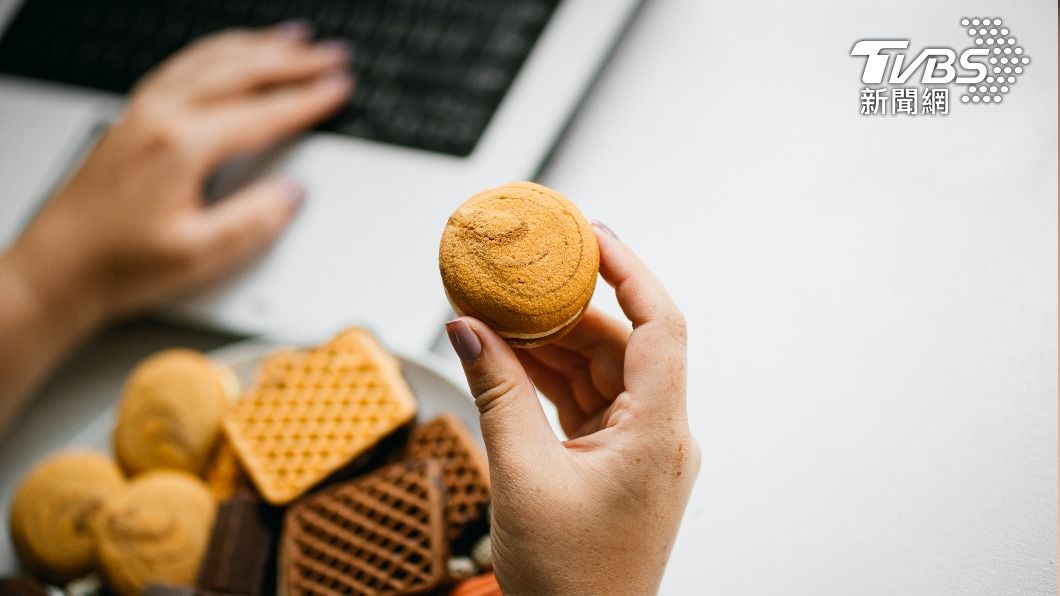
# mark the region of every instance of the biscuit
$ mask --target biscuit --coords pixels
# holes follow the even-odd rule
[[[234,450],[228,440],[223,437],[219,440],[203,474],[203,479],[216,501],[224,501],[245,490],[249,490],[249,481],[243,471]]]
[[[217,506],[205,485],[195,477],[171,470],[152,470],[135,478],[125,491],[105,502],[94,524],[98,545],[99,568],[107,585],[121,596],[137,595],[149,584],[189,585],[194,583],[208,542]]]
[[[51,456],[37,464],[21,481],[14,493],[10,513],[10,527],[13,544],[22,564],[36,575],[53,583],[61,584],[89,573],[95,564],[96,542],[91,529],[93,519],[98,516],[103,502],[123,491],[126,484],[121,472],[112,460],[99,453],[88,451],[68,451]]]
[[[457,314],[472,316],[481,320],[512,345],[526,347],[542,344],[560,337],[576,325],[585,311],[594,291],[599,265],[599,247],[591,227],[577,207],[557,192],[530,182],[518,182],[480,192],[469,199],[450,216],[443,233],[439,249],[439,267],[446,295]]]
[[[281,549],[281,586],[288,596],[337,593],[381,596],[424,593],[434,589],[447,579],[446,560],[449,550],[444,535],[444,490],[440,464],[432,461],[409,461],[391,465],[309,496],[289,508],[285,516]]]
[[[128,379],[119,405],[114,437],[115,454],[122,468],[130,474],[158,468],[170,468],[193,474],[201,473],[219,436],[221,421],[233,392],[233,375],[213,363],[201,353],[183,349],[172,349],[155,354],[139,364]]]
[[[447,413],[414,428],[409,437],[403,456],[409,459],[435,459],[443,464],[443,479],[447,493],[446,516],[448,540],[454,540],[460,536],[469,522],[481,518],[490,500],[489,471],[485,456],[459,419]]]
[[[382,348],[367,331],[351,330],[341,334],[331,343],[302,352],[284,352],[268,358],[259,371],[257,380],[242,400],[230,410],[224,421],[225,432],[240,461],[264,500],[275,505],[286,504],[374,447],[379,441],[407,423],[415,416],[417,405],[413,394],[401,375],[397,361]]]

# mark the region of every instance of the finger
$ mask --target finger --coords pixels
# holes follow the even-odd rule
[[[667,292],[651,272],[631,249],[606,228],[594,222],[593,227],[597,237],[601,255],[600,274],[615,290],[618,301],[623,311],[635,328],[650,321],[669,323],[681,318],[681,314]]]
[[[546,345],[527,351],[529,357],[536,359],[540,363],[566,378],[578,406],[586,416],[607,407],[621,390],[621,360],[618,361],[618,368],[612,370],[612,377],[615,377],[618,387],[610,394],[610,398],[604,396],[599,388],[594,382],[590,372],[595,365],[579,354],[551,345]]]
[[[552,344],[581,354],[590,358],[594,356],[621,357],[629,337],[630,329],[628,325],[607,315],[595,307],[591,307],[585,314],[579,322],[570,332],[558,339]]]
[[[205,66],[188,84],[194,100],[202,102],[249,92],[267,87],[301,81],[319,76],[329,71],[345,67],[350,57],[350,47],[341,41],[331,41],[315,45],[295,43],[269,35],[264,42],[237,49],[229,55],[222,56]]]
[[[201,84],[204,75],[220,64],[238,63],[246,60],[262,47],[270,45],[290,46],[305,45],[310,33],[306,22],[291,21],[272,28],[255,30],[243,29],[230,29],[203,37],[193,42],[158,66],[137,85],[137,90],[146,93],[160,93],[172,99],[192,100],[203,91]]]
[[[526,350],[514,350],[515,354],[538,390],[556,407],[560,424],[567,436],[572,438],[572,433],[578,429],[585,420],[586,415],[576,401],[568,380],[563,376],[538,361]]]
[[[550,453],[561,448],[547,421],[533,385],[509,345],[485,325],[470,317],[462,317],[446,324],[446,330],[454,349],[461,360],[470,389],[480,412],[480,422],[492,472],[497,471],[504,475],[533,469],[549,458]]]
[[[231,100],[224,105],[214,107],[196,121],[196,141],[209,167],[235,155],[260,151],[283,139],[301,131],[332,114],[347,98],[352,88],[352,79],[345,72],[333,72],[304,84],[287,86],[270,91],[252,99]]]
[[[194,220],[191,241],[198,275],[204,278],[215,278],[234,269],[264,251],[281,232],[299,208],[305,196],[304,187],[298,182],[283,176],[274,176],[255,183],[226,198],[215,206],[206,209]]]
[[[653,396],[663,400],[671,399],[671,404],[683,411],[686,346],[686,327],[684,317],[661,284],[629,247],[618,239],[607,227],[594,223],[601,254],[601,274],[608,283],[614,287],[618,301],[623,311],[633,324],[634,330],[630,336],[624,362],[624,385],[626,390],[638,395]]]

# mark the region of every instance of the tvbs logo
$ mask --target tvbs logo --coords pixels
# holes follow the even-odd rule
[[[918,83],[936,85],[954,83],[963,84],[978,83],[985,80],[988,74],[988,67],[983,63],[972,60],[977,57],[983,58],[989,56],[990,50],[986,48],[968,48],[961,53],[959,59],[961,73],[958,73],[956,52],[952,49],[943,47],[929,47],[924,49],[906,66],[906,57],[904,53],[896,53],[889,74],[888,82],[892,84],[905,84],[918,70],[922,73]],[[891,55],[882,53],[886,50],[906,50],[909,46],[909,40],[863,40],[856,43],[851,51],[851,56],[862,56],[866,57],[862,78],[864,84],[881,84],[884,80]]]
[[[972,45],[958,51],[948,47],[924,47],[914,55],[909,51],[910,41],[906,39],[866,39],[855,42],[850,56],[865,58],[860,80],[867,86],[861,90],[862,115],[885,114],[915,114],[946,115],[949,111],[950,86],[956,84],[958,88],[961,103],[999,103],[1017,81],[1030,59],[1000,18],[962,18],[960,23],[972,40]]]

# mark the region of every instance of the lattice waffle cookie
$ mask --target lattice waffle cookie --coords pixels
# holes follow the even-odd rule
[[[256,382],[242,399],[231,408],[224,421],[224,430],[236,454],[264,500],[275,505],[286,504],[375,445],[379,441],[412,419],[417,411],[415,398],[401,375],[398,361],[386,352],[367,331],[354,329],[342,333],[329,343],[309,351],[277,353],[263,363]]]
[[[447,579],[446,562],[448,546],[444,536],[444,491],[441,466],[438,462],[419,460],[397,463],[309,496],[289,508],[285,516],[280,560],[280,585],[288,596],[327,594],[377,595],[420,594],[436,588]]]
[[[442,414],[436,418],[415,428],[411,433],[403,457],[410,459],[435,459],[443,463],[443,477],[447,493],[446,519],[447,523],[447,538],[452,541],[459,537],[469,522],[481,517],[490,500],[489,470],[486,460],[481,450],[458,418],[451,414]]]

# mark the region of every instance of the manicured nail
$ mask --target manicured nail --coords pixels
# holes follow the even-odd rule
[[[352,55],[352,48],[346,41],[340,40],[327,40],[317,44],[316,49],[322,53],[335,60],[340,61],[348,61]]]
[[[468,323],[461,319],[456,319],[445,324],[446,331],[454,350],[460,359],[464,362],[472,362],[480,356],[482,351],[482,345],[480,340]]]
[[[280,37],[296,41],[308,39],[311,33],[311,26],[309,21],[298,19],[281,22],[273,27],[274,34]]]
[[[597,220],[593,220],[591,225],[598,229],[602,232],[616,240],[620,240],[617,235],[610,227],[603,223]]]
[[[289,202],[292,208],[299,208],[305,201],[306,194],[307,194],[305,185],[297,179],[288,177],[283,180],[284,188],[284,196]]]
[[[352,78],[350,74],[343,70],[337,70],[324,76],[320,80],[320,84],[328,87],[343,88],[349,87],[352,83]]]

